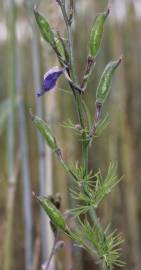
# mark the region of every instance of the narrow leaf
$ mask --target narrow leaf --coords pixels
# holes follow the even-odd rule
[[[101,136],[102,133],[107,127],[110,123],[109,114],[106,114],[104,118],[99,122],[94,136],[97,137]]]

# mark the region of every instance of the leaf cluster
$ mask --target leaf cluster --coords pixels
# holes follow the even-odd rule
[[[90,131],[92,127],[92,121],[90,119],[90,112],[88,112],[88,109],[87,112],[87,117],[88,123],[86,127],[84,128],[80,128],[74,123],[73,122],[71,119],[69,119],[62,124],[61,126],[65,128],[70,129],[77,135],[82,137],[82,134],[86,134],[86,136],[88,136]],[[103,133],[109,125],[110,123],[110,121],[109,114],[107,113],[102,120],[99,121],[97,125],[96,131],[93,137],[95,138],[99,138]],[[89,117],[88,115],[89,114]]]
[[[106,176],[106,177],[103,176],[101,170],[94,174],[91,172],[87,174],[86,175],[85,171],[83,167],[78,167],[78,165],[74,166],[71,167],[71,170],[75,176],[75,190],[71,190],[71,194],[73,198],[77,201],[78,205],[77,207],[71,210],[72,212],[75,216],[79,216],[80,214],[84,214],[91,209],[91,207],[97,208],[106,195],[111,192],[112,188],[114,188],[121,180],[122,179],[117,176],[117,164],[115,163],[110,163]]]
[[[118,234],[116,230],[111,233],[109,228],[111,226],[107,226],[105,230],[101,229],[95,224],[92,227],[90,224],[86,219],[84,223],[83,224],[79,218],[78,225],[78,227],[77,231],[71,234],[72,239],[80,246],[87,250],[93,256],[97,258],[98,262],[102,264],[103,268],[103,269],[107,269],[111,270],[115,266],[119,266],[123,268],[124,264],[122,260],[120,260],[120,253],[119,253],[121,249],[120,246],[123,242],[123,240],[121,234]]]

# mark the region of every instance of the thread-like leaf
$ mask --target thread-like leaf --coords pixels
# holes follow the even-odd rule
[[[101,170],[100,170],[95,174],[93,176],[92,172],[88,173],[85,177],[85,179],[84,180],[83,170],[71,167],[71,169],[76,177],[77,181],[75,181],[75,190],[71,190],[71,194],[74,200],[75,199],[78,203],[76,207],[77,208],[71,209],[71,212],[75,215],[73,216],[78,216],[85,213],[91,209],[91,207],[97,208],[106,195],[110,193],[113,188],[120,182],[122,178],[117,177],[117,163],[110,163],[107,174],[105,178],[102,175]],[[79,188],[84,186],[84,184],[85,184],[87,188],[87,193],[83,188],[81,189]]]
[[[98,257],[99,258],[98,263],[102,262],[103,268],[103,269],[107,269],[112,270],[114,266],[118,266],[122,267],[126,264],[120,259],[120,249],[121,251],[120,245],[124,242],[120,234],[118,234],[115,230],[111,233],[102,231],[95,223],[92,227],[87,220],[83,224],[80,220],[80,225],[79,232],[77,233],[80,237],[84,237],[82,236],[85,235],[85,242],[87,242],[87,246],[88,248],[93,246],[94,251],[95,250]]]
[[[102,132],[105,131],[105,130],[110,123],[109,114],[106,114],[104,118],[98,123],[96,131],[94,135],[94,137],[98,137],[101,136]]]

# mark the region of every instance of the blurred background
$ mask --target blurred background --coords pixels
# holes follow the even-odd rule
[[[48,258],[53,241],[52,233],[47,219],[36,202],[32,198],[32,191],[44,195],[60,193],[62,198],[62,212],[73,204],[69,195],[70,182],[64,173],[62,169],[33,126],[28,113],[30,108],[40,116],[47,120],[54,131],[58,141],[63,150],[65,159],[70,162],[80,159],[80,146],[73,133],[61,127],[62,122],[70,118],[76,122],[75,108],[73,97],[66,92],[67,86],[62,77],[56,90],[47,94],[40,99],[36,97],[36,92],[40,87],[43,74],[50,68],[58,64],[57,60],[49,46],[42,40],[33,15],[33,0],[0,0],[0,7],[0,270],[34,270],[41,269],[41,265]],[[106,24],[102,48],[98,57],[94,75],[89,84],[87,96],[87,102],[93,114],[95,101],[95,90],[101,74],[108,61],[123,55],[123,62],[115,76],[110,97],[104,108],[105,112],[109,112],[111,123],[103,135],[98,139],[90,154],[89,165],[91,169],[96,170],[100,167],[105,171],[110,161],[118,161],[118,174],[124,176],[122,181],[106,199],[99,210],[102,223],[109,222],[122,233],[125,241],[122,247],[122,256],[126,263],[124,269],[141,270],[141,264],[141,141],[141,0],[110,0],[111,15]],[[73,32],[75,57],[78,79],[81,79],[85,66],[87,54],[87,47],[90,30],[97,12],[104,11],[107,7],[107,0],[75,0],[75,22],[73,26]],[[99,269],[93,260],[83,251],[73,246],[67,238],[59,237],[65,241],[65,247],[58,251],[56,258],[52,263],[50,270],[93,269]],[[39,6],[40,10],[54,28],[64,35],[65,29],[60,11],[55,0],[39,0]]]

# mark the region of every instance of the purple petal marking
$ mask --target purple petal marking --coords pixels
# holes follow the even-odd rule
[[[44,76],[44,78],[41,89],[39,91],[37,94],[38,98],[39,97],[45,94],[45,92],[47,92],[51,90],[55,89],[57,81],[62,74],[63,74],[64,70],[63,68],[55,67],[54,67],[48,71]]]

